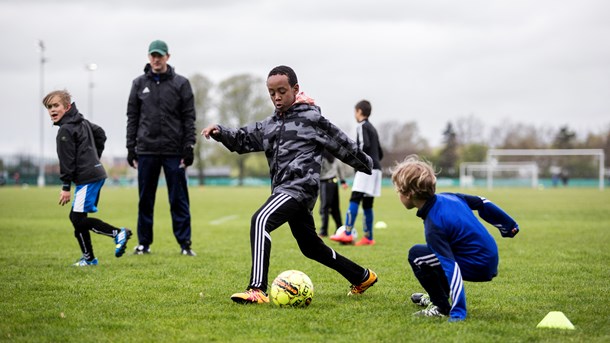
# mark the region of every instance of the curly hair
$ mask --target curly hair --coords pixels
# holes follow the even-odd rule
[[[436,189],[436,176],[433,167],[429,162],[422,160],[416,155],[408,155],[403,161],[398,163],[391,169],[392,175],[392,181],[397,192],[405,195],[409,195],[421,200],[426,200],[434,196]]]
[[[269,72],[268,77],[268,78],[274,75],[284,75],[288,77],[289,85],[293,87],[294,86],[298,83],[298,80],[296,74],[293,69],[287,66],[282,65],[274,68]]]

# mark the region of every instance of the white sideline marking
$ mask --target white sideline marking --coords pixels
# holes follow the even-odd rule
[[[212,225],[218,225],[231,220],[235,219],[239,217],[238,215],[231,215],[223,217],[210,221],[211,226]]]

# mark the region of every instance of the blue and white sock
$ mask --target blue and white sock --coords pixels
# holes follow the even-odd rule
[[[363,228],[364,236],[372,240],[373,238],[373,221],[374,215],[373,210],[374,209],[371,208],[367,209],[363,209],[364,217],[364,224]]]
[[[359,205],[357,202],[350,202],[349,205],[348,209],[346,213],[346,218],[345,222],[346,232],[347,235],[351,235],[351,231],[353,227],[358,213],[358,209]]]

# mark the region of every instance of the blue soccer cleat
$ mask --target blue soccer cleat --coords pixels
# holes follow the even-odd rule
[[[124,253],[126,249],[127,242],[130,238],[132,234],[131,230],[122,227],[118,234],[114,238],[116,246],[115,249],[115,255],[117,258],[122,256]]]
[[[98,259],[96,258],[90,261],[87,261],[83,256],[82,258],[77,261],[77,262],[73,264],[73,266],[80,267],[93,266],[97,266],[98,264]]]

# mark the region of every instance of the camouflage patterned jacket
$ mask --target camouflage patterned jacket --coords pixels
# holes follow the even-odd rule
[[[303,103],[294,104],[287,112],[281,114],[277,112],[262,121],[253,123],[238,129],[233,129],[218,125],[220,133],[212,137],[227,147],[231,151],[241,154],[252,152],[264,151],[270,168],[272,194],[280,193],[287,194],[312,210],[318,196],[322,152],[324,147],[337,158],[347,164],[364,173],[371,174],[372,165],[372,159],[357,147],[356,143],[337,127],[321,115],[319,107]]]

